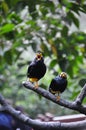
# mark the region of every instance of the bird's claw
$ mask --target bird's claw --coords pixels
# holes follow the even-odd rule
[[[38,89],[38,86],[34,86],[34,89]]]
[[[57,96],[56,99],[56,101],[60,101],[60,96]]]
[[[38,89],[39,85],[38,87],[38,82],[36,82],[34,88],[34,89]]]

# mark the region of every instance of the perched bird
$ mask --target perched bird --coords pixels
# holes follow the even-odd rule
[[[65,88],[66,90],[67,84],[67,74],[65,72],[61,72],[61,74],[57,76],[53,79],[52,80],[49,87],[49,90],[52,94],[56,95],[57,93],[57,99],[59,102],[60,98],[60,95],[59,94],[63,92],[64,92]]]
[[[38,88],[38,80],[39,80],[45,75],[46,71],[46,65],[44,63],[44,59],[42,54],[43,53],[39,51],[36,53],[36,57],[35,58],[31,63],[28,68],[27,74],[27,78],[28,77],[30,82],[35,82],[35,88]]]

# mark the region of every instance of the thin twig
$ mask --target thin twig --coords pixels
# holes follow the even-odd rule
[[[78,96],[77,97],[75,101],[75,103],[78,103],[76,104],[81,105],[86,95],[86,84],[85,84],[82,89]]]

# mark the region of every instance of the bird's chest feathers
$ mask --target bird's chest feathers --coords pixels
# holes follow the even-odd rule
[[[46,70],[44,63],[38,62],[37,63],[36,62],[32,68],[31,67],[30,76],[28,77],[33,78],[34,78],[35,82],[37,77],[38,80],[39,79],[45,74],[45,70]]]
[[[40,62],[37,62],[35,65],[36,70],[41,72],[45,67],[44,63]]]
[[[56,86],[63,87],[64,87],[66,80],[60,77],[59,78],[55,80],[55,82]]]

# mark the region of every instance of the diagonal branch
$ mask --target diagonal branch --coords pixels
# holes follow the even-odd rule
[[[34,85],[32,83],[25,81],[27,82],[23,82],[24,87],[28,89],[32,90],[41,95],[47,99],[52,101],[53,102],[57,104],[65,107],[70,109],[75,110],[81,113],[86,114],[86,107],[81,105],[76,104],[76,102],[71,102],[61,99],[59,100],[61,101],[57,101],[55,96],[53,95],[48,91],[44,89],[39,87],[38,89],[34,89]],[[83,91],[84,91],[84,90],[83,89]]]
[[[86,126],[86,120],[75,122],[66,123],[56,122],[43,122],[35,120],[32,119],[25,115],[19,111],[16,110],[9,105],[6,101],[2,95],[0,95],[0,103],[5,109],[3,110],[8,112],[13,116],[18,119],[23,123],[27,125],[31,126],[35,129],[40,130],[46,130],[44,129],[49,130],[66,130],[64,129],[70,130],[68,129],[72,130],[76,129],[77,130],[85,130]]]
[[[75,103],[79,104],[80,105],[81,105],[86,95],[86,84],[85,84],[82,89],[80,93],[77,97],[75,101]]]

